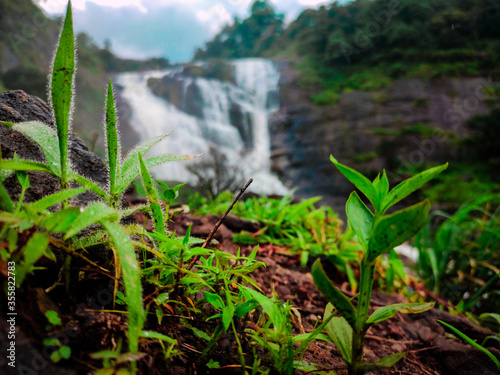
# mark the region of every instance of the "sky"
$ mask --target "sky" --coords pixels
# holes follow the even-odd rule
[[[110,39],[112,51],[121,56],[138,59],[163,56],[174,62],[187,61],[191,59],[195,50],[209,40],[226,24],[231,23],[234,16],[247,17],[252,0],[72,0],[75,28],[77,32],[83,31],[90,35],[96,44],[102,46],[106,39]],[[293,20],[304,8],[318,7],[334,0],[272,0],[271,3],[278,13],[284,13],[287,21]],[[34,0],[48,15],[59,15],[65,12],[67,0]]]

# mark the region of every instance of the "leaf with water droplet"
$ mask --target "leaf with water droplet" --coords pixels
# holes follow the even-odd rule
[[[105,219],[115,220],[119,220],[119,215],[117,211],[112,208],[101,202],[97,202],[86,207],[85,209],[74,222],[66,234],[64,240],[70,238],[89,226],[98,222]]]

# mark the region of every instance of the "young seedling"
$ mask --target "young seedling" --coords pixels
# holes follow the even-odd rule
[[[404,181],[389,191],[389,183],[385,171],[372,182],[358,172],[340,163],[332,156],[331,160],[341,173],[365,195],[373,207],[373,211],[368,208],[355,191],[351,194],[346,204],[346,212],[350,225],[356,234],[363,249],[363,257],[361,263],[358,302],[356,309],[350,301],[332,282],[327,276],[319,259],[314,263],[311,271],[316,285],[342,317],[329,321],[329,331],[334,333],[331,338],[339,348],[348,365],[349,374],[360,374],[372,368],[390,367],[404,356],[404,352],[391,355],[381,359],[375,363],[363,363],[363,351],[366,332],[372,325],[392,317],[398,313],[417,313],[425,311],[433,307],[433,303],[415,304],[411,303],[397,304],[379,308],[369,317],[370,301],[374,278],[376,259],[411,238],[425,224],[430,207],[430,202],[426,200],[412,206],[386,215],[388,209],[419,188],[445,169],[447,164],[430,169]]]

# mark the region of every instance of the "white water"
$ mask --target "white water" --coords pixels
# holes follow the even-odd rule
[[[211,79],[183,77],[183,89],[194,83],[199,91],[202,101],[201,116],[197,117],[187,114],[166,100],[157,96],[147,87],[148,78],[161,78],[167,75],[175,75],[179,70],[154,71],[143,73],[124,73],[119,76],[119,83],[123,88],[122,96],[126,99],[131,108],[130,125],[134,127],[140,135],[141,141],[173,131],[172,135],[156,147],[156,153],[193,154],[208,153],[210,146],[214,146],[225,154],[234,165],[241,166],[246,178],[255,178],[250,190],[262,194],[285,194],[289,191],[270,171],[270,141],[268,121],[270,114],[279,108],[277,98],[279,74],[270,61],[261,59],[233,60],[235,84]],[[196,183],[196,178],[186,168],[188,162],[174,162],[153,169],[156,177],[160,179]],[[237,105],[245,117],[249,119],[252,139],[249,147],[236,127],[231,124],[230,114],[231,106]]]

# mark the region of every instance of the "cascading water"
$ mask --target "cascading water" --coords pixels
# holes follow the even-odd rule
[[[173,131],[173,134],[164,141],[157,148],[160,153],[189,154],[199,154],[209,152],[211,146],[216,147],[234,165],[240,166],[245,178],[255,178],[250,190],[262,194],[285,194],[289,191],[270,171],[270,140],[268,123],[269,115],[279,107],[278,94],[278,86],[279,74],[271,62],[263,59],[244,59],[231,61],[233,76],[231,82],[190,76],[183,73],[181,68],[141,73],[124,73],[119,76],[119,84],[123,87],[122,95],[131,107],[130,123],[142,137],[141,141]],[[155,168],[154,173],[160,179],[196,183],[196,178],[186,168],[187,163],[175,162]],[[161,96],[162,91],[169,93]]]

